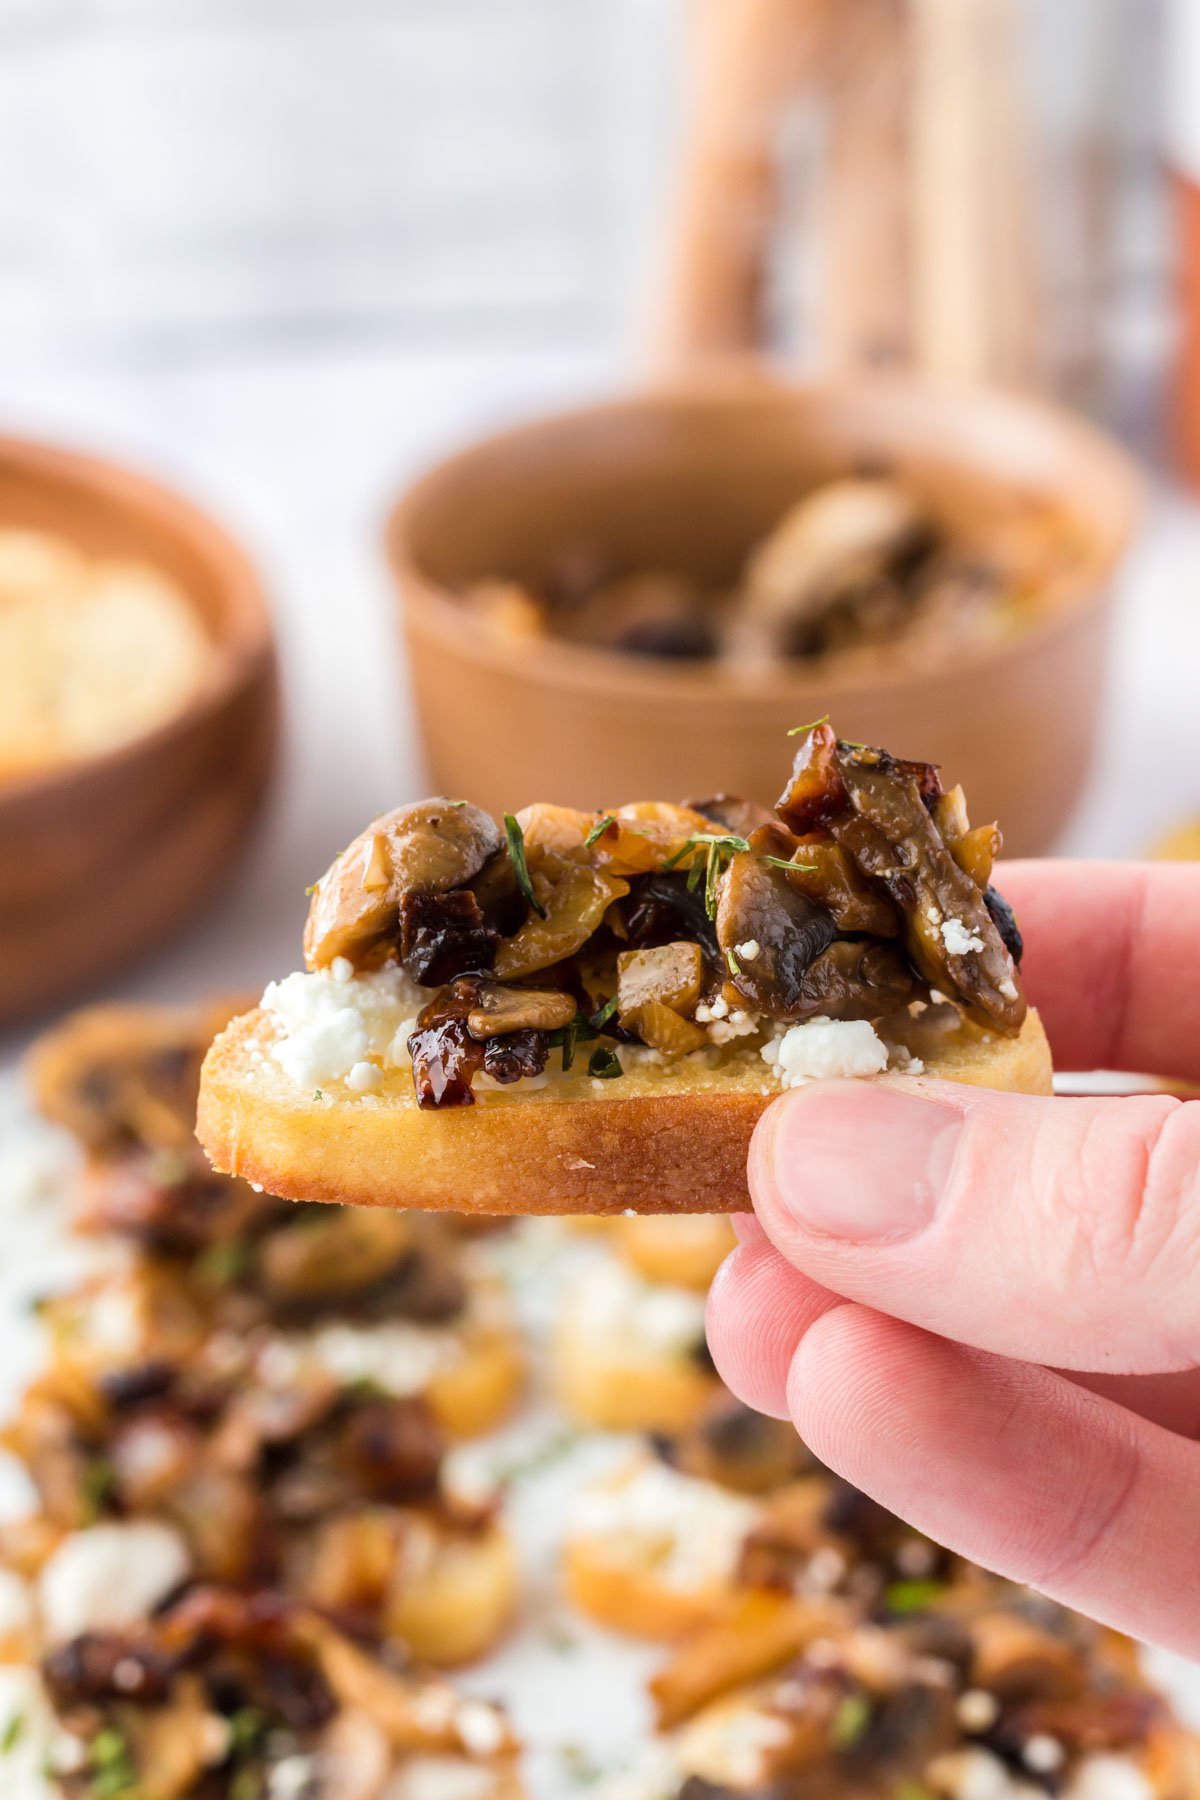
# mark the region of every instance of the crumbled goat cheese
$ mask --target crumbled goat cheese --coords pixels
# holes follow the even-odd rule
[[[723,1582],[734,1576],[746,1537],[757,1522],[760,1509],[751,1499],[678,1472],[655,1458],[640,1464],[628,1476],[594,1486],[580,1493],[571,1512],[570,1536],[579,1539],[627,1540],[630,1553],[640,1567],[651,1556],[656,1576],[670,1586],[686,1589]]]
[[[935,1791],[948,1794],[955,1800],[1044,1800],[1044,1790],[1014,1775],[997,1756],[982,1747],[971,1746],[936,1757],[928,1771],[931,1785]]]
[[[767,1753],[789,1742],[793,1731],[790,1723],[776,1715],[749,1705],[726,1710],[717,1709],[701,1714],[683,1732],[680,1743],[680,1760],[687,1771],[712,1784],[751,1788],[767,1780],[768,1764]]]
[[[387,1800],[491,1800],[497,1790],[496,1770],[459,1756],[430,1754],[407,1757],[401,1769],[387,1782]]]
[[[319,1777],[319,1767],[315,1756],[296,1754],[285,1757],[271,1769],[267,1783],[268,1800],[304,1800]]]
[[[1022,1747],[1021,1757],[1026,1767],[1037,1774],[1049,1774],[1058,1770],[1065,1761],[1064,1747],[1058,1739],[1047,1733],[1033,1733]]]
[[[495,1707],[483,1701],[469,1699],[458,1708],[455,1721],[462,1744],[473,1755],[483,1757],[494,1755],[502,1746],[505,1740],[505,1729],[502,1717]]]
[[[453,1330],[398,1321],[366,1327],[340,1323],[321,1326],[296,1346],[344,1386],[365,1380],[389,1395],[402,1398],[423,1392],[435,1378],[462,1359],[462,1340]]]
[[[888,1050],[869,1022],[864,1020],[834,1021],[823,1017],[792,1027],[763,1046],[760,1055],[773,1068],[782,1086],[792,1088],[814,1079],[866,1077],[882,1073],[888,1066]]]
[[[1063,1791],[1065,1800],[1151,1800],[1154,1788],[1146,1773],[1131,1757],[1114,1753],[1097,1753],[1084,1758]]]
[[[383,1073],[376,1065],[364,1060],[356,1063],[352,1066],[346,1078],[346,1085],[356,1092],[365,1093],[373,1093],[379,1090],[383,1082]]]
[[[989,1731],[998,1719],[1000,1710],[999,1703],[995,1695],[984,1689],[967,1689],[960,1696],[956,1705],[957,1721],[963,1730],[972,1733],[981,1733]]]
[[[711,1003],[702,1002],[697,1005],[695,1013],[696,1022],[704,1024],[723,1019],[729,1016],[730,1009],[728,1003],[722,995],[718,995]]]
[[[416,989],[401,969],[391,967],[347,978],[339,971],[296,972],[268,986],[261,1001],[277,1032],[270,1056],[299,1087],[307,1088],[347,1078],[356,1067],[372,1058],[387,1063],[407,1062],[406,1041],[419,1001]]]
[[[43,1624],[51,1641],[65,1641],[87,1631],[118,1631],[139,1622],[189,1574],[192,1562],[181,1534],[164,1523],[146,1520],[99,1525],[67,1535],[52,1554],[39,1576],[38,1597]]]
[[[984,942],[979,935],[968,930],[961,919],[950,917],[941,922],[939,929],[946,949],[951,955],[964,955],[970,952],[983,952]]]
[[[689,1290],[648,1282],[614,1260],[605,1259],[583,1272],[570,1289],[566,1315],[587,1337],[595,1339],[609,1355],[627,1345],[652,1353],[688,1354],[704,1339],[705,1297]]]
[[[735,946],[734,954],[737,959],[744,962],[752,962],[758,958],[761,952],[761,948],[759,942],[753,938]]]
[[[729,1013],[728,1018],[716,1020],[708,1026],[708,1036],[713,1043],[721,1045],[745,1036],[752,1035],[760,1029],[761,1023],[760,1016],[746,1011],[737,1010]]]

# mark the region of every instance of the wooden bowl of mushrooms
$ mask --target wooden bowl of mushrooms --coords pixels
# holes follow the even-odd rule
[[[531,423],[470,447],[424,474],[394,509],[387,533],[430,778],[438,790],[500,811],[543,797],[575,806],[723,791],[773,801],[789,762],[788,730],[830,713],[840,734],[940,763],[969,793],[979,820],[1001,819],[1010,853],[1035,854],[1052,846],[1074,804],[1092,753],[1109,633],[1109,585],[1135,525],[1140,484],[1126,455],[1090,425],[1051,406],[994,392],[887,377],[787,386],[737,371]]]
[[[277,673],[272,629],[258,576],[242,552],[216,524],[173,493],[107,461],[16,440],[0,440],[0,1025],[79,991],[156,943],[210,896],[250,828],[270,772],[278,736]]]

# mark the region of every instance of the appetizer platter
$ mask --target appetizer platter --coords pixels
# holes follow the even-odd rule
[[[722,1389],[703,1346],[702,1290],[733,1236],[721,1216],[501,1221],[289,1204],[206,1167],[188,1134],[204,1045],[237,1003],[201,1007],[92,1009],[43,1039],[27,1067],[28,1096],[4,1094],[0,1203],[14,1256],[0,1273],[0,1333],[7,1352],[0,1560],[0,1791],[13,1800],[733,1800],[797,1800],[849,1791],[924,1800],[1190,1800],[1200,1789],[1196,1746],[1125,1640],[942,1550],[820,1465],[786,1424],[753,1414]],[[604,1348],[616,1338],[627,1363],[614,1379]],[[613,1408],[632,1384],[640,1410]]]
[[[1020,928],[991,875],[1002,840],[994,822],[972,826],[961,787],[945,788],[937,767],[841,740],[826,719],[805,728],[775,811],[726,795],[686,804],[640,802],[591,813],[540,803],[498,822],[465,800],[438,798],[402,807],[371,822],[316,884],[304,936],[305,969],[269,986],[260,1007],[235,1019],[216,1041],[203,1070],[197,1131],[214,1165],[291,1199],[486,1213],[700,1213],[744,1208],[746,1152],[756,1120],[780,1091],[809,1078],[907,1073],[1037,1093],[1050,1089],[1050,1048],[1020,985]]]

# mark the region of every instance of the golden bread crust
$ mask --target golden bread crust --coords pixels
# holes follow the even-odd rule
[[[750,1052],[714,1068],[691,1059],[636,1068],[617,1081],[593,1081],[582,1071],[486,1095],[473,1107],[438,1112],[418,1110],[408,1069],[391,1071],[380,1094],[305,1092],[296,1087],[268,1054],[273,1027],[260,1009],[235,1019],[214,1043],[203,1064],[197,1133],[215,1167],[295,1200],[495,1214],[701,1213],[747,1210],[746,1155],[755,1123],[780,1089],[761,1059]],[[1040,1021],[1032,1009],[1018,1038],[945,1039],[933,1053],[921,1046],[926,1075],[995,1089],[1040,1094],[1051,1092],[1051,1057]]]

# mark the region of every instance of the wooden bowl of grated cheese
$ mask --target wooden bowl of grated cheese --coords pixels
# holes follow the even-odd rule
[[[0,1024],[70,996],[158,940],[210,895],[248,829],[267,781],[278,737],[277,673],[270,620],[258,576],[241,551],[216,524],[175,495],[114,464],[50,447],[0,438]]]

